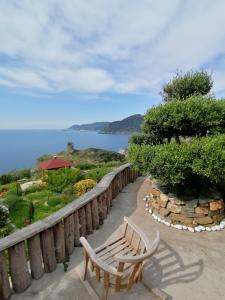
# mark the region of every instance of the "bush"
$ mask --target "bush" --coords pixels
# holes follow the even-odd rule
[[[80,181],[76,183],[75,182],[74,189],[74,193],[78,196],[80,196],[84,194],[90,190],[97,184],[96,181],[95,181],[91,179],[85,179]]]
[[[81,163],[77,165],[76,164],[76,168],[80,168],[78,169],[83,170],[93,169],[97,167],[95,164],[91,163]]]
[[[161,104],[156,107],[151,108],[144,117],[143,128],[144,133],[154,135],[160,140],[167,138],[169,142],[172,137],[176,137],[183,136],[183,137],[204,136],[208,134],[223,133],[225,130],[225,123],[224,119],[225,115],[225,100],[218,101],[212,98],[204,98],[201,96],[194,96],[184,101],[174,100],[164,104]]]
[[[6,205],[0,204],[0,228],[5,227],[8,222],[9,218],[9,211],[8,207],[4,206]]]
[[[0,184],[4,185],[5,184],[11,183],[12,181],[12,176],[9,174],[4,174],[0,176]]]
[[[35,184],[26,189],[24,192],[25,195],[32,193],[38,192],[46,189],[47,188],[47,184],[45,182],[40,184]]]
[[[99,182],[105,175],[111,171],[111,167],[107,167],[103,166],[92,170],[85,174],[85,178],[87,179],[91,179],[97,182]]]
[[[76,182],[82,178],[82,176],[79,170],[72,169],[68,168],[63,168],[63,169],[48,171],[47,176],[47,180],[48,188],[52,191],[59,193],[60,193],[70,184],[72,184]]]
[[[155,178],[159,180],[164,184],[172,188],[180,189],[185,189],[189,187],[192,189],[201,189],[205,184],[209,184],[225,183],[225,135],[218,135],[218,136],[199,138],[194,139],[190,142],[180,144],[173,143],[154,146],[142,145],[130,145],[128,153],[130,161],[136,168],[144,173],[150,174]]]
[[[209,93],[213,85],[213,81],[210,74],[209,74],[205,71],[198,71],[196,72],[188,72],[185,74],[177,73],[173,79],[170,82],[163,86],[163,90],[162,94],[163,98],[165,101],[169,101],[173,99],[177,99],[184,100],[193,95],[205,95]]]
[[[161,138],[152,131],[147,134],[143,133],[134,133],[129,139],[129,144],[135,144],[140,145],[145,144],[152,145],[161,144],[163,141],[163,139]]]
[[[15,195],[8,195],[6,199],[4,200],[4,204],[6,204],[10,212],[14,210],[16,208],[17,204],[17,203],[21,201],[21,198],[19,196]]]

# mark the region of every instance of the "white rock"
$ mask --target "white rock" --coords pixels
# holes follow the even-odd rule
[[[216,230],[221,230],[220,225],[217,225],[215,226]]]
[[[199,227],[201,231],[205,231],[205,227],[201,225],[197,226]]]
[[[217,230],[215,226],[214,225],[211,229],[212,231],[216,231]]]
[[[220,222],[220,226],[221,225],[225,227],[225,221],[224,220]]]
[[[187,226],[185,225],[184,225],[181,227],[185,230],[187,230]]]
[[[194,228],[190,227],[188,227],[188,229],[190,232],[194,232],[195,231]]]
[[[146,201],[148,199],[145,197],[144,196],[143,201]]]
[[[149,204],[147,202],[145,206],[148,208],[149,206]]]
[[[219,227],[220,225],[220,229],[224,229],[225,227],[225,225],[220,223]]]
[[[149,213],[152,214],[152,209],[149,209]]]
[[[174,226],[174,224],[171,224],[172,229]]]
[[[169,227],[172,225],[168,222],[165,222],[165,225]]]
[[[206,227],[206,229],[205,227],[206,231],[210,232],[211,231],[212,231],[211,227]]]
[[[144,209],[148,212],[148,208]]]
[[[193,229],[197,232],[201,232],[201,228],[200,230],[199,226],[198,226]]]
[[[179,224],[177,224],[173,226],[175,227],[173,228],[176,228],[180,230],[184,229],[183,228],[183,226]]]

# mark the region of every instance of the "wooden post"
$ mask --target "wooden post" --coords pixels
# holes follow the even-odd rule
[[[107,216],[107,207],[106,202],[105,191],[104,193],[100,195],[100,197],[102,200],[102,210],[103,218],[104,220]]]
[[[52,228],[46,230],[41,233],[41,244],[43,259],[44,265],[44,269],[46,273],[50,273],[54,271],[57,267],[56,257],[55,254],[54,239],[53,232]]]
[[[64,221],[62,220],[57,224],[55,225],[53,229],[54,235],[55,251],[56,259],[57,263],[61,263],[64,262],[66,257],[65,252],[65,240],[64,225]]]
[[[85,206],[86,220],[86,228],[87,234],[89,234],[93,233],[93,227],[91,208],[91,204],[90,202]]]
[[[99,219],[98,204],[97,198],[96,198],[92,200],[91,205],[92,221],[92,225],[94,230],[98,228],[99,226]]]
[[[0,267],[1,265],[0,272],[0,299],[7,299],[9,298],[11,294],[11,290],[9,280],[6,263],[6,261],[5,257],[4,252],[0,252]]]
[[[26,257],[25,246],[25,244],[26,243],[22,242],[18,244],[9,248],[9,257],[10,271],[13,289],[17,293],[23,292],[31,283],[31,279],[28,268]]]
[[[78,212],[79,214],[80,231],[80,236],[86,237],[86,217],[85,208],[83,207],[81,207]]]
[[[112,194],[112,186],[111,183],[108,189],[109,193],[108,195],[110,200],[110,204],[111,208],[113,203],[111,202],[113,202],[112,199],[113,201]]]
[[[69,255],[71,255],[74,249],[74,215],[72,214],[66,218],[64,222],[65,222],[65,228],[64,226],[65,232],[65,243],[66,253]]]
[[[42,265],[43,260],[42,255],[41,247],[40,242],[40,238],[39,234],[38,234],[28,239],[28,249],[30,264],[31,274],[32,278],[37,279],[41,278],[44,272]]]
[[[103,213],[103,209],[102,198],[101,196],[102,195],[98,196],[98,201],[97,199],[98,203],[98,208],[99,220],[99,224],[102,225],[104,220]]]
[[[79,218],[78,211],[75,211],[74,214],[74,242],[75,246],[79,246],[80,244],[80,229]]]
[[[105,194],[106,199],[107,213],[111,212],[110,211],[111,204],[110,193],[110,189],[108,188]]]

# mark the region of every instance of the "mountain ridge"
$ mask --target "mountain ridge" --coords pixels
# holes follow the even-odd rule
[[[135,114],[123,119],[119,121],[107,122],[97,122],[79,125],[75,124],[69,127],[68,129],[77,130],[86,130],[97,131],[102,134],[108,134],[125,133],[129,133],[136,132],[140,131],[140,127],[143,119],[143,116],[140,114]]]

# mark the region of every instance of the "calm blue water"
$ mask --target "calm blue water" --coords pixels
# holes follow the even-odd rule
[[[47,154],[60,152],[66,148],[68,141],[73,142],[76,149],[83,149],[91,147],[104,149],[117,151],[127,147],[128,139],[129,135],[119,135],[99,134],[96,132],[80,131],[46,130],[0,130],[0,174],[16,169],[30,167],[35,165],[37,157]]]

